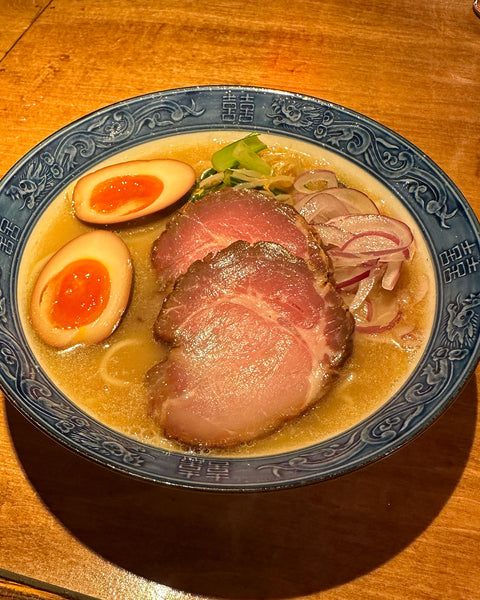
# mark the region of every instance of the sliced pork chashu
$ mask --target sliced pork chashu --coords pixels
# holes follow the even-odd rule
[[[319,269],[326,271],[327,260],[320,243],[314,230],[294,208],[254,190],[241,190],[233,188],[224,188],[218,191],[209,193],[201,199],[194,202],[189,202],[179,211],[172,216],[165,230],[152,247],[152,265],[163,287],[167,287],[186,271],[193,262],[218,251],[239,240],[244,240],[250,243],[261,241],[268,241],[281,244],[295,255],[310,261]]]
[[[194,264],[176,282],[159,315],[155,328],[156,337],[171,346],[168,357],[147,374],[151,395],[150,412],[168,436],[195,447],[228,447],[263,436],[304,411],[323,396],[349,351],[353,320],[322,269],[275,243],[238,241]]]

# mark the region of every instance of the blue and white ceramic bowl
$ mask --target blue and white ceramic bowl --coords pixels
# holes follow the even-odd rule
[[[453,401],[473,371],[479,358],[480,272],[479,224],[469,205],[449,178],[426,156],[402,137],[360,114],[328,102],[301,95],[258,88],[212,86],[178,89],[130,99],[97,111],[60,130],[33,149],[6,174],[0,183],[0,381],[4,393],[31,421],[73,451],[119,471],[156,482],[213,490],[264,490],[316,482],[350,472],[396,450],[427,427]],[[83,412],[48,379],[28,345],[19,314],[17,280],[22,253],[33,228],[46,208],[63,189],[86,171],[115,154],[153,140],[180,134],[221,129],[277,133],[333,151],[372,174],[398,198],[422,231],[432,259],[437,291],[434,323],[427,346],[415,370],[401,388],[380,409],[354,427],[323,442],[282,454],[243,458],[218,458],[170,452],[136,441],[110,429]]]

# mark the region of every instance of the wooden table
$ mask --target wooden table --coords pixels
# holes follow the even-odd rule
[[[477,412],[479,370],[456,402],[426,433],[392,456],[364,470],[324,484],[269,494],[217,495],[163,488],[127,479],[71,454],[34,428],[8,401],[1,401],[0,440],[0,598],[81,598],[88,595],[102,600],[215,597],[226,598],[263,598],[304,597],[331,600],[473,600],[480,597],[480,441]],[[184,0],[108,0],[0,0],[0,175],[6,172],[26,151],[54,131],[82,115],[124,98],[161,89],[202,84],[238,84],[266,86],[309,94],[347,106],[377,120],[408,138],[445,169],[480,215],[480,20],[473,13],[471,0],[372,0],[363,3],[340,0]]]

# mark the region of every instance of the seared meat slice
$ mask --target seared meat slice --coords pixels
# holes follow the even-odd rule
[[[280,243],[294,254],[312,262],[317,268],[326,270],[327,260],[315,231],[294,208],[256,191],[224,188],[216,192],[213,192],[194,202],[189,202],[171,218],[166,229],[153,245],[152,254],[152,264],[160,280],[165,286],[187,271],[188,267],[196,260],[202,259],[211,252],[216,252],[238,240],[243,240],[253,243],[259,241],[269,241]]]
[[[301,413],[324,394],[336,371],[348,354],[353,326],[352,318],[324,274],[280,245],[268,242],[249,243],[239,241],[193,265],[177,282],[160,313],[155,328],[156,337],[172,346],[167,359],[152,369],[147,376],[151,391],[151,413],[168,436],[195,447],[226,447],[260,437]]]

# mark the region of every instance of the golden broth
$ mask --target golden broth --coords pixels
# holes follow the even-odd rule
[[[152,328],[162,302],[150,264],[150,248],[165,226],[167,217],[128,227],[110,227],[129,245],[134,267],[134,286],[130,305],[118,329],[102,344],[59,351],[44,344],[31,327],[28,310],[33,284],[42,267],[51,255],[70,239],[94,228],[79,221],[74,215],[71,202],[72,185],[51,204],[31,235],[21,263],[19,282],[20,311],[27,337],[40,364],[57,386],[81,408],[106,425],[138,440],[168,449],[181,449],[176,443],[165,438],[147,414],[148,397],[144,377],[147,370],[164,357],[166,351],[153,340]],[[336,383],[317,406],[264,439],[231,450],[215,451],[218,455],[260,455],[304,447],[332,436],[354,425],[377,409],[399,388],[413,368],[425,345],[433,316],[434,288],[430,257],[420,232],[404,209],[387,188],[359,167],[333,153],[306,143],[261,133],[261,138],[268,146],[267,157],[280,162],[287,153],[289,163],[295,163],[301,171],[321,167],[334,170],[342,183],[364,191],[374,200],[381,212],[408,222],[414,233],[417,251],[411,263],[405,266],[395,292],[401,295],[404,318],[395,330],[371,336],[355,333],[353,352]],[[209,157],[218,147],[241,137],[243,132],[208,132],[155,141],[117,155],[100,166],[137,158],[175,158],[191,164],[199,176],[209,165]],[[406,331],[405,325],[413,332],[402,341],[399,334]]]

